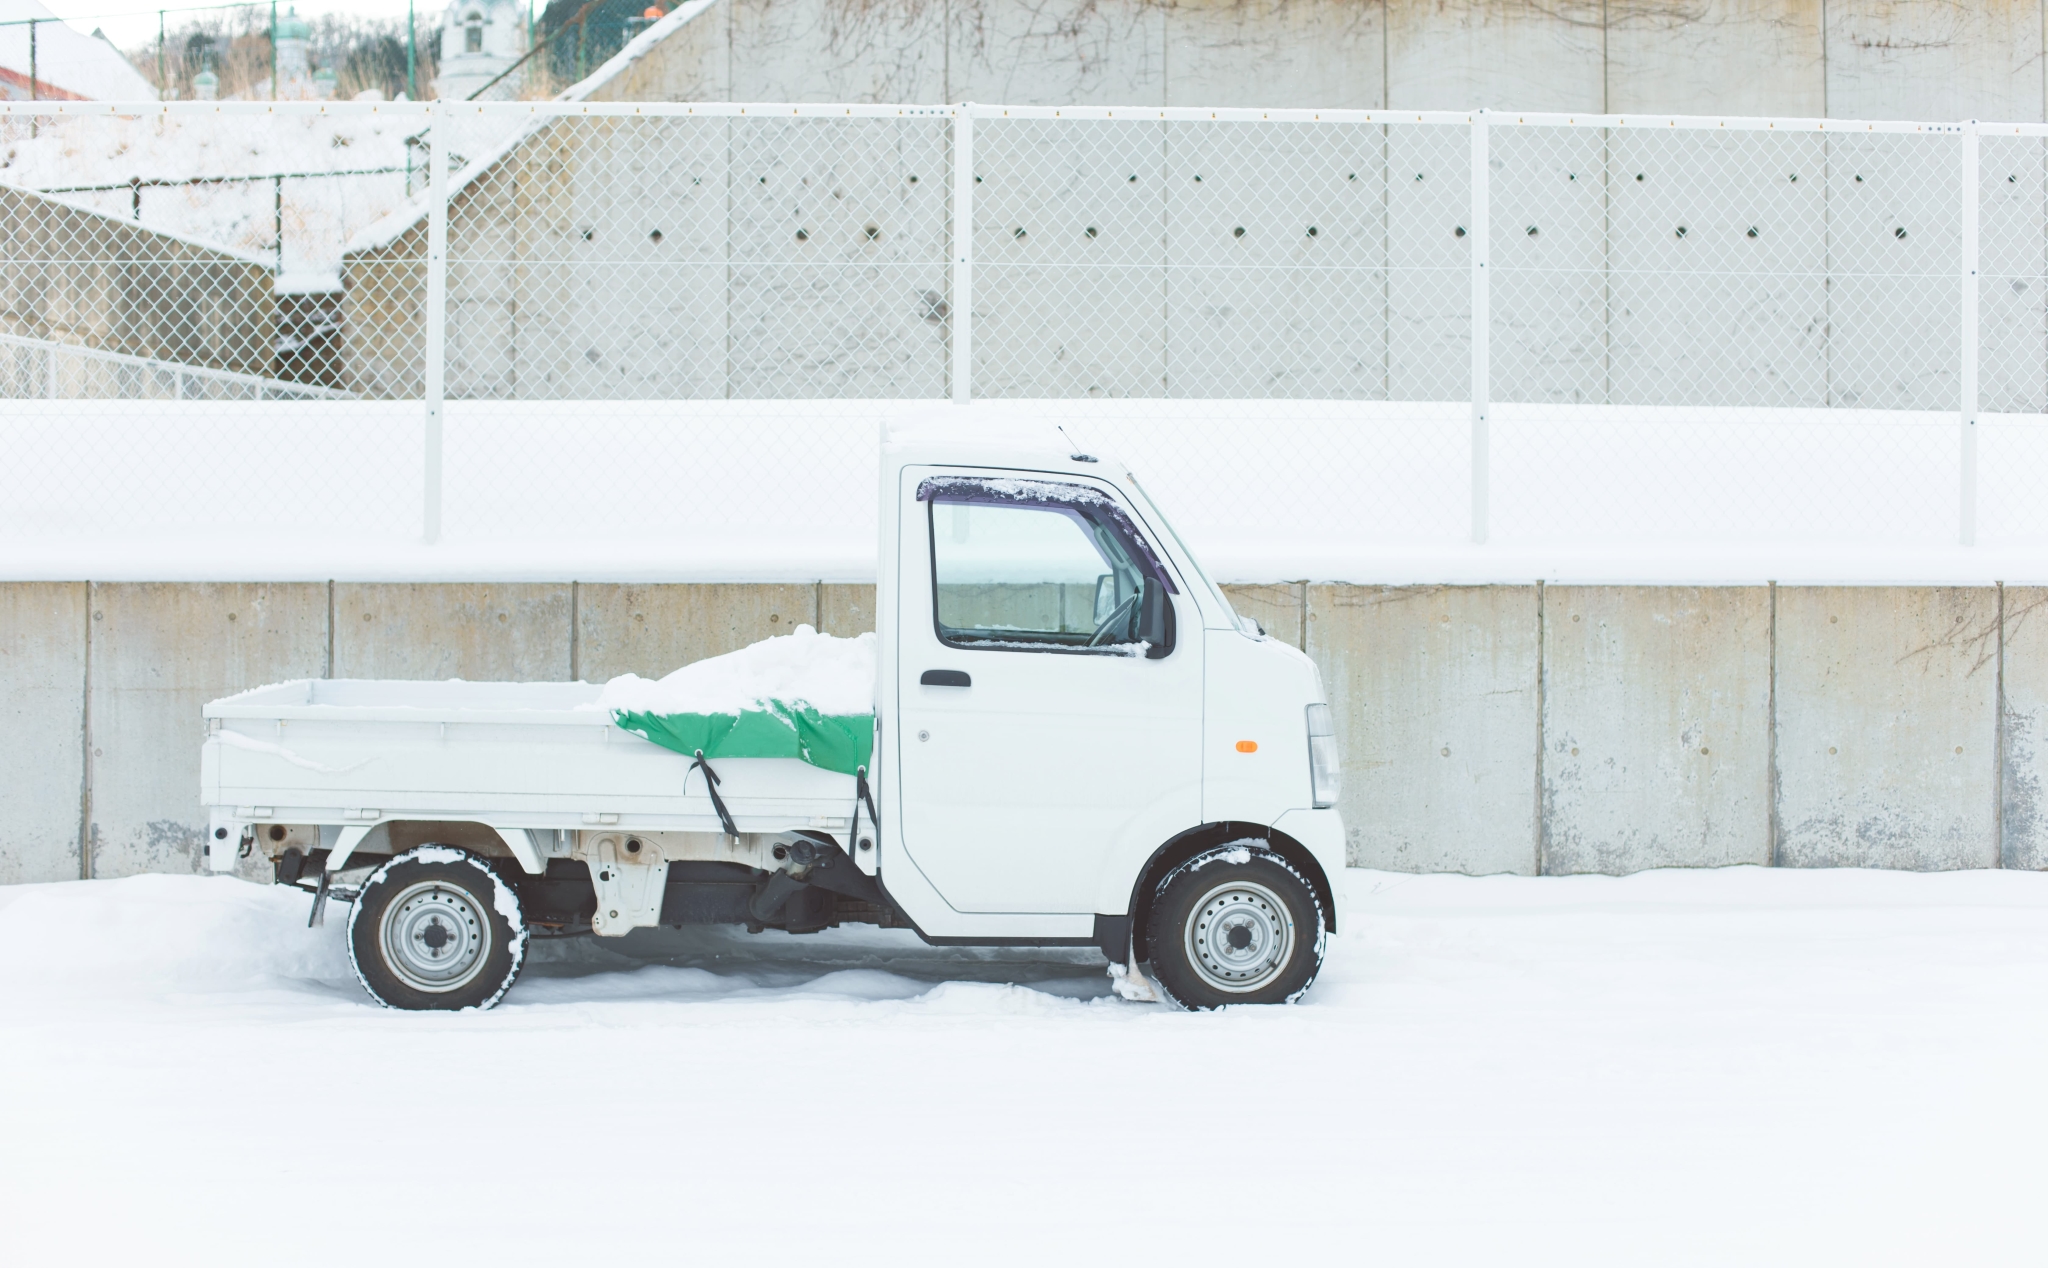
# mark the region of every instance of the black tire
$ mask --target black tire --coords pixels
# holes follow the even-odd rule
[[[370,876],[352,908],[346,933],[351,961],[360,982],[373,999],[386,1007],[410,1010],[455,1010],[493,1007],[518,977],[529,937],[517,895],[484,860],[451,847],[427,845],[392,859]]]
[[[1286,859],[1257,841],[1241,841],[1206,851],[1169,871],[1156,886],[1146,932],[1153,978],[1169,998],[1187,1009],[1204,1010],[1232,1004],[1295,1003],[1314,982],[1323,961],[1327,933],[1323,907],[1308,879]]]

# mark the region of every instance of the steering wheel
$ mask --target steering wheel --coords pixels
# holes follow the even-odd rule
[[[1118,605],[1089,639],[1087,647],[1099,647],[1110,641],[1111,632],[1122,630],[1129,625],[1138,605],[1140,593],[1134,593]]]

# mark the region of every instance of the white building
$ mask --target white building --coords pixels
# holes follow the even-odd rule
[[[439,96],[445,100],[465,100],[512,66],[528,50],[527,7],[519,0],[457,0],[445,10],[437,84]],[[487,95],[491,99],[511,99],[517,94],[518,76],[512,76],[497,84]]]
[[[297,15],[295,6],[277,18],[275,29],[275,54],[278,96],[282,99],[303,99],[313,95],[313,82],[310,58],[311,25]]]

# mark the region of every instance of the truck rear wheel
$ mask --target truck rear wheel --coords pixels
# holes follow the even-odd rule
[[[1157,885],[1146,933],[1154,979],[1176,1003],[1191,1009],[1209,1009],[1235,1003],[1290,1003],[1299,998],[1313,982],[1322,964],[1326,934],[1322,909],[1308,880],[1281,856],[1249,840],[1209,850],[1171,870]]]
[[[516,893],[483,860],[451,847],[428,845],[396,857],[378,869],[365,884],[351,912],[347,933],[351,960],[360,982],[371,996],[386,1007],[413,1010],[491,1008],[518,977],[528,938]]]

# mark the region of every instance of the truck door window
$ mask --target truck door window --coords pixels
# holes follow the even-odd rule
[[[1027,502],[996,501],[964,489],[965,496],[921,490],[929,504],[937,633],[949,646],[995,650],[1093,652],[1158,657],[1171,650],[1171,606],[1151,562],[1132,548],[1128,528],[1098,505],[1038,499]]]

